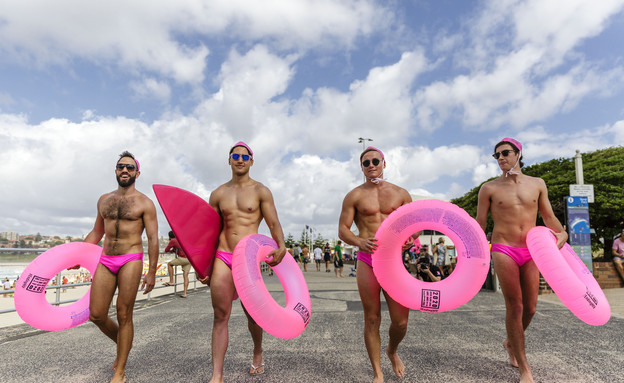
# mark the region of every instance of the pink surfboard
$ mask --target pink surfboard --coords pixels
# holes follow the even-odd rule
[[[153,189],[161,207],[171,228],[200,279],[211,275],[219,236],[221,229],[221,217],[205,200],[191,192],[173,186],[154,184]]]

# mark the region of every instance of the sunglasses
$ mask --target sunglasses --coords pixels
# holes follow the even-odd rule
[[[245,162],[250,160],[251,156],[246,154],[231,153],[231,158],[236,161],[237,160],[242,157],[242,160]]]
[[[370,166],[371,162],[371,160],[363,160],[362,165],[363,167],[367,167]],[[379,165],[381,161],[379,159],[375,158],[373,160],[372,158],[372,162],[374,166],[378,166]]]
[[[136,168],[136,166],[132,164],[123,164],[119,163],[116,165],[116,169],[118,170],[122,170],[125,168],[129,171],[134,171]]]
[[[505,157],[507,157],[510,153],[511,152],[516,152],[513,150],[509,150],[509,149],[507,150],[503,150],[500,152],[496,152],[491,156],[495,158],[495,159],[499,159],[501,155],[501,154]]]

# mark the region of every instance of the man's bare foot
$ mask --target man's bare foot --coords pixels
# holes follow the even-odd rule
[[[510,344],[508,339],[505,339],[503,343],[503,346],[508,353],[509,357],[509,361],[510,365],[516,368],[518,368],[518,364],[516,359],[511,348]],[[532,382],[532,377],[531,380]]]
[[[520,379],[520,383],[534,383],[534,381],[530,372],[528,372],[523,375],[521,375]]]
[[[125,383],[126,381],[125,375],[119,374],[119,377],[118,374],[115,374],[112,379],[110,383]]]
[[[374,377],[373,382],[374,383],[384,383],[384,379],[383,375],[378,376]]]
[[[391,361],[394,372],[397,377],[402,378],[404,375],[405,370],[405,366],[400,358],[396,352],[392,355],[386,348],[386,353]]]

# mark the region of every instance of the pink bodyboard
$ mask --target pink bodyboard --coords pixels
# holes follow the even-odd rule
[[[211,275],[219,236],[221,229],[221,217],[205,200],[191,192],[173,186],[154,184],[153,189],[160,205],[171,228],[200,279]]]

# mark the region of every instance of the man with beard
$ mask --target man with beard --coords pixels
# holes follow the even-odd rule
[[[90,320],[98,326],[100,330],[117,344],[117,356],[113,365],[114,375],[111,382],[125,382],[125,367],[130,350],[132,346],[134,331],[132,318],[134,305],[141,278],[143,267],[143,255],[142,232],[146,231],[148,242],[149,270],[143,281],[144,294],[148,293],[154,288],[159,249],[157,216],[154,204],[148,197],[135,189],[135,180],[140,175],[139,163],[130,152],[124,151],[120,156],[115,169],[118,185],[117,189],[100,197],[97,203],[97,215],[93,230],[86,237],[85,242],[96,244],[104,237],[103,251],[92,282],[90,294]],[[109,307],[117,287],[119,291],[116,304],[118,324],[108,316]]]

